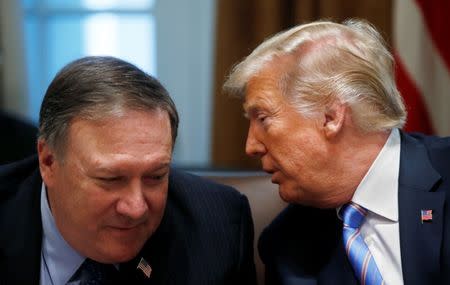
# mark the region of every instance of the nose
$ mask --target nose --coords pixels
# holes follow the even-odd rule
[[[116,209],[118,213],[129,218],[133,220],[138,220],[142,218],[147,214],[148,210],[148,206],[144,195],[143,194],[143,190],[140,181],[139,181],[132,184],[128,189],[124,189],[123,195],[117,204]]]
[[[256,137],[254,128],[251,123],[250,125],[247,137],[245,150],[247,155],[253,157],[259,157],[263,156],[266,152],[267,151],[265,145]]]

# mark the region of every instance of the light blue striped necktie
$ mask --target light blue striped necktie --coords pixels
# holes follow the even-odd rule
[[[367,214],[367,210],[360,206],[354,203],[350,203],[343,206],[340,211],[340,215],[343,221],[343,240],[347,255],[353,267],[355,273],[361,285],[380,285],[385,284],[373,257],[360,233],[360,226]]]

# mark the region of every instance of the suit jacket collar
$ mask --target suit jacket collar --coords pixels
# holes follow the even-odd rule
[[[423,144],[407,134],[401,133],[401,148],[399,182],[399,212],[400,234],[400,244],[402,260],[402,267],[404,283],[408,285],[413,284],[435,284],[439,283],[440,257],[440,250],[442,237],[443,223],[443,210],[445,199],[445,193],[433,191],[439,187],[441,177],[437,171],[433,168],[428,155],[427,150]],[[432,222],[427,223],[422,223],[421,218],[421,210],[433,210]]]

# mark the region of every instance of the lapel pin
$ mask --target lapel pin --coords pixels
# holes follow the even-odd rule
[[[145,259],[141,257],[141,258],[137,266],[137,269],[141,270],[144,275],[148,278],[149,278],[152,272],[152,268],[151,267]]]
[[[421,213],[421,220],[422,224],[425,222],[432,222],[433,214],[433,210],[423,210],[422,208]]]

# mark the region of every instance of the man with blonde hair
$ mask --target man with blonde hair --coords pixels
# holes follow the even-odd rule
[[[244,109],[250,123],[246,145],[247,154],[261,159],[263,169],[272,175],[272,182],[279,185],[279,195],[290,204],[265,230],[259,240],[259,252],[266,266],[266,284],[450,284],[450,237],[450,208],[445,196],[450,193],[450,139],[408,134],[400,130],[406,121],[406,109],[395,84],[393,59],[379,33],[367,21],[349,20],[341,24],[328,21],[319,21],[294,27],[265,41],[233,69],[224,87],[226,91],[242,97]]]

